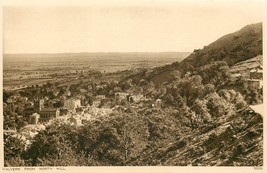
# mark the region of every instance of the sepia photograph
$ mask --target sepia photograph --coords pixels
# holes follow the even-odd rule
[[[1,102],[2,126],[3,169],[13,168],[58,167],[142,167],[219,167],[263,169],[264,161],[264,124],[263,120],[264,108],[263,80],[264,34],[266,7],[265,1],[220,1],[180,1],[150,1],[121,1],[80,4],[70,3],[39,4],[35,3],[16,4],[7,2],[2,4],[2,98]]]

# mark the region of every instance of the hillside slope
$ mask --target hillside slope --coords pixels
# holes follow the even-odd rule
[[[162,88],[166,87],[165,97],[157,96],[162,99],[166,107],[176,109],[175,117],[178,119],[178,129],[186,129],[187,116],[197,126],[188,131],[183,131],[181,134],[174,132],[175,139],[169,139],[164,142],[157,143],[156,147],[152,147],[147,149],[138,157],[130,161],[129,164],[143,166],[147,165],[182,166],[246,166],[263,165],[263,119],[261,115],[253,111],[249,105],[252,101],[262,95],[262,91],[258,90],[251,90],[246,87],[246,81],[241,79],[237,80],[231,80],[229,72],[235,70],[248,69],[252,67],[256,67],[262,64],[262,23],[249,25],[234,33],[224,36],[200,50],[196,50],[188,57],[181,62],[174,63],[170,65],[148,70],[133,76],[132,79],[138,82],[139,79],[145,79],[152,82]],[[213,117],[205,123],[206,120],[198,120],[202,118]],[[170,112],[163,117],[167,119]]]
[[[261,115],[255,113],[251,113],[247,110],[230,118],[211,130],[208,128],[190,132],[179,139],[173,141],[161,147],[146,151],[142,155],[131,162],[131,165],[162,165],[166,166],[170,165],[175,166],[250,166],[256,165],[261,166],[263,165],[263,121]]]
[[[161,67],[156,68],[147,72],[142,72],[128,77],[138,82],[140,79],[144,78],[147,80],[152,81],[156,84],[161,84],[170,80],[171,74],[178,70],[183,76],[187,71],[193,71],[195,68],[209,64],[215,61],[226,61],[229,66],[233,66],[233,65],[242,61],[247,60],[254,57],[258,55],[262,55],[262,23],[258,23],[254,24],[248,25],[238,31],[224,36],[207,46],[202,49],[194,50],[195,51],[181,62],[176,62],[172,64]]]
[[[196,67],[202,66],[208,64],[213,61],[226,61],[230,67],[231,66],[237,63],[254,57],[262,53],[262,23],[256,23],[258,24],[253,24],[245,26],[245,27],[238,31],[224,36],[220,38],[214,42],[200,50],[196,50],[188,57],[180,63],[179,62],[179,67],[182,67],[188,63],[193,66]]]

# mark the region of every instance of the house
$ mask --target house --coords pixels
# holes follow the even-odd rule
[[[77,74],[79,72],[76,70],[69,70],[69,73],[72,74]]]
[[[39,121],[40,117],[41,116],[37,113],[33,113],[35,114],[30,115],[29,120],[29,124],[32,124],[37,125]]]
[[[98,106],[102,103],[101,102],[100,100],[97,100],[93,101],[93,102],[92,106],[95,107],[100,107]]]
[[[255,79],[249,79],[248,78],[247,83],[250,88],[261,89],[263,86],[263,80]]]
[[[84,94],[85,92],[86,94],[87,90],[82,88],[79,90],[79,91]]]
[[[157,107],[161,107],[162,105],[162,100],[161,99],[157,99],[155,102],[155,106]]]
[[[54,92],[53,90],[53,95],[56,96],[58,96],[60,92],[60,90],[55,90]]]
[[[242,75],[238,72],[236,73],[231,74],[231,76],[236,78],[241,76]]]
[[[81,101],[81,106],[86,106],[87,105],[87,101],[85,96],[84,95],[80,95],[75,98],[82,100]]]
[[[124,107],[119,105],[117,105],[112,108],[110,109],[115,112],[117,111],[118,112],[124,112],[128,109]]]
[[[251,69],[250,72],[250,79],[247,79],[247,82],[249,87],[259,89],[263,87],[263,69],[262,65],[258,65],[260,66],[257,66]]]
[[[250,88],[254,88],[259,89],[263,87],[263,56],[261,55],[259,55],[255,57],[244,61],[242,61],[236,64],[230,69],[230,73],[232,77],[236,78],[241,76],[247,80],[247,83]]]
[[[235,64],[235,65],[231,67],[230,72],[231,76],[233,77],[237,77],[241,76],[247,79],[258,79],[262,78],[262,67],[263,57],[262,55],[258,55],[258,56],[249,59]]]
[[[261,66],[259,66],[250,70],[250,79],[255,79],[262,80],[263,78],[263,67]]]
[[[24,89],[28,87],[27,85],[19,85],[14,87],[10,90],[17,90]]]
[[[28,78],[28,79],[41,78],[50,78],[52,77],[48,74],[32,74],[24,76]]]
[[[73,98],[65,100],[64,104],[64,108],[68,110],[74,110],[76,108],[81,107],[81,100],[80,99],[76,99]]]
[[[102,100],[104,100],[106,98],[105,95],[98,95],[95,97],[95,101],[94,99],[92,106],[96,107],[100,107],[98,106],[100,105]]]
[[[93,88],[93,86],[92,85],[88,85],[87,89],[89,90],[87,91],[91,91]]]
[[[24,116],[27,117],[28,117],[34,113],[36,113],[36,112],[32,106],[29,106],[25,107],[25,108],[23,112]]]
[[[7,99],[7,103],[11,104],[12,103],[16,103],[14,102],[21,101],[22,100],[20,94],[16,94],[11,96]]]
[[[129,96],[131,95],[125,92],[116,92],[115,95],[115,99],[119,101],[124,100],[124,99],[128,100]]]
[[[18,131],[15,129],[5,129],[3,130],[4,134],[14,134]]]
[[[9,104],[15,103],[17,101],[11,97],[9,98],[8,98],[6,102]]]
[[[67,96],[71,96],[71,92],[68,90],[66,91],[65,91],[64,95]]]
[[[97,95],[95,99],[100,101],[104,99],[105,99],[105,95]]]
[[[67,115],[68,111],[67,109],[61,108],[60,111],[60,116]]]
[[[72,117],[68,118],[68,120],[71,125],[80,126],[82,125],[82,119],[80,117],[76,116],[70,116]]]
[[[111,114],[113,111],[113,109],[107,108],[99,108],[93,107],[89,110],[89,114],[93,116],[105,116]]]
[[[129,101],[132,102],[137,102],[141,100],[144,96],[141,94],[134,94],[130,96],[129,97]]]
[[[20,97],[18,100],[22,102],[27,102],[28,101],[28,97]]]
[[[89,120],[90,118],[91,120],[91,115],[87,113],[88,114],[78,115],[73,115],[73,114],[68,118],[67,119],[67,123],[71,123],[69,124],[77,126],[82,126],[84,122]]]

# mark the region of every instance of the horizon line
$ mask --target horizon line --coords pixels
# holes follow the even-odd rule
[[[130,52],[124,51],[116,51],[112,52],[114,51],[107,52],[103,51],[104,52],[97,51],[95,52],[63,52],[47,53],[3,53],[3,55],[35,55],[46,54],[50,55],[55,54],[87,54],[100,53],[104,54],[111,53],[192,53],[192,51],[128,51]]]

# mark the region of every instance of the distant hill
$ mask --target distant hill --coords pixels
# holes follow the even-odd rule
[[[214,42],[200,50],[195,50],[190,56],[185,59],[180,63],[175,63],[171,66],[181,68],[185,70],[187,69],[182,67],[187,65],[188,63],[194,67],[202,66],[214,61],[226,61],[230,67],[237,63],[254,57],[262,54],[262,23],[257,23],[255,24],[248,25],[238,31],[224,36],[220,38]]]
[[[238,31],[224,36],[207,46],[202,49],[194,50],[195,51],[181,62],[174,62],[173,64],[160,67],[156,68],[145,78],[159,84],[168,81],[170,74],[176,71],[176,70],[180,71],[183,76],[187,71],[191,71],[195,68],[209,64],[215,61],[226,61],[230,67],[240,62],[257,56],[258,55],[262,55],[262,23],[258,23],[254,24],[248,25]],[[146,72],[141,72],[140,74],[136,74],[130,78],[137,80],[137,81],[144,77]]]
[[[101,52],[97,53],[70,53],[48,54],[4,54],[3,59],[3,68],[5,72],[11,72],[18,69],[23,70],[40,70],[51,71],[75,69],[86,68],[100,71],[109,73],[110,72],[115,72],[127,70],[140,69],[152,68],[165,65],[170,64],[174,62],[180,62],[190,54],[190,52],[108,52]]]
[[[85,59],[99,61],[105,60],[108,61],[124,59],[130,60],[147,59],[155,58],[158,59],[174,59],[174,60],[179,62],[188,56],[192,52],[93,52],[91,53],[69,53],[41,54],[4,54],[3,58],[4,62],[15,61],[26,61],[30,60],[35,61],[70,61],[87,60]]]

